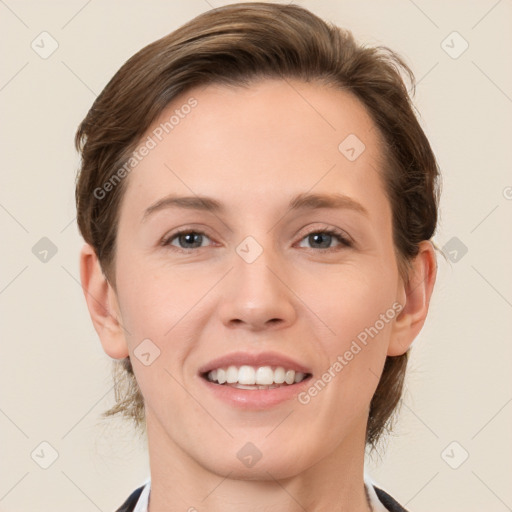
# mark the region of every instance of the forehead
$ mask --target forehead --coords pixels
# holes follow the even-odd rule
[[[270,202],[273,197],[285,198],[309,190],[316,192],[335,191],[362,199],[364,188],[369,196],[382,193],[380,170],[382,163],[381,142],[378,131],[362,103],[349,92],[319,83],[307,83],[294,80],[266,80],[256,81],[247,88],[215,84],[191,89],[177,97],[166,108],[141,139],[141,143],[151,147],[128,177],[129,182],[123,203],[131,205],[130,211],[142,216],[144,209],[157,198],[171,192],[186,195],[207,195],[225,199],[238,209]]]

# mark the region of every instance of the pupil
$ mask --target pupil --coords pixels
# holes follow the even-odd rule
[[[197,237],[201,237],[201,235],[196,233],[188,233],[190,234],[182,235],[182,239],[186,240],[185,241],[185,244],[192,243],[194,242],[194,238]],[[200,246],[200,243],[199,244]]]
[[[332,236],[324,233],[323,234],[319,233],[319,234],[310,235],[314,238],[312,239],[316,239],[314,243],[317,243],[318,237],[320,240],[320,245],[324,236],[327,240],[327,242],[330,238]],[[324,246],[329,246],[329,243],[325,244],[324,242]]]

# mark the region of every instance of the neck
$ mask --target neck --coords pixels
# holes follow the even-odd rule
[[[364,439],[365,423],[359,434],[347,437],[328,455],[313,465],[291,476],[281,478],[272,474],[272,469],[261,469],[259,474],[249,479],[236,478],[235,471],[224,470],[217,473],[201,464],[172,441],[157,420],[148,411],[146,420],[151,474],[151,488],[148,512],[195,512],[199,511],[216,512],[314,512],[371,512],[364,485]]]

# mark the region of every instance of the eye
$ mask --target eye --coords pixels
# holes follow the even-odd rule
[[[353,247],[353,243],[343,232],[333,229],[328,229],[324,230],[320,230],[312,231],[301,240],[307,240],[313,247],[311,248],[318,248],[324,250],[336,250],[336,247],[330,247],[331,243],[333,239],[339,242],[339,245],[346,247]]]
[[[185,229],[177,232],[162,240],[161,245],[164,246],[171,246],[175,247],[179,250],[188,251],[186,250],[201,248],[204,238],[209,239],[209,238],[205,233],[198,231],[189,230]],[[179,245],[177,246],[171,242],[175,240],[176,239]]]
[[[186,252],[203,247],[202,241],[211,240],[204,232],[187,229],[183,229],[170,235],[162,240],[161,245],[174,247],[178,251]],[[306,240],[315,248],[327,251],[332,250],[336,250],[336,247],[331,247],[333,240],[338,242],[338,246],[347,247],[353,247],[352,241],[341,231],[333,229],[326,229],[313,231],[303,237],[301,241]],[[172,242],[177,241],[177,245]]]

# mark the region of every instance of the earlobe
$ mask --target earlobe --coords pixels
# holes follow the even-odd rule
[[[401,296],[405,296],[403,308],[396,318],[387,354],[389,356],[398,356],[404,354],[409,348],[425,323],[436,278],[437,268],[435,251],[433,245],[430,241],[422,241],[419,246],[419,252],[413,261],[408,283],[404,283]]]
[[[80,274],[83,292],[94,327],[99,337],[104,350],[109,356],[115,359],[122,359],[129,355],[123,328],[120,321],[120,315],[115,292],[102,271],[94,249],[86,242],[80,253]]]

